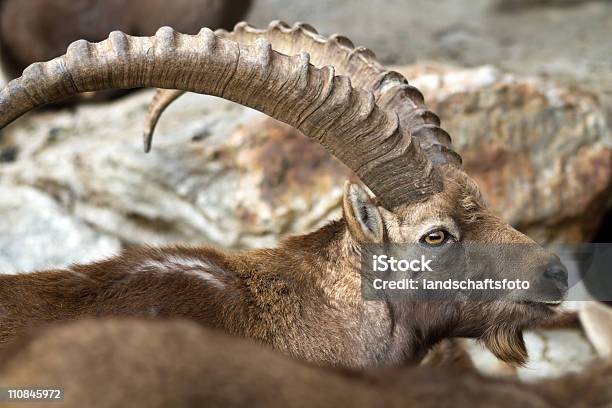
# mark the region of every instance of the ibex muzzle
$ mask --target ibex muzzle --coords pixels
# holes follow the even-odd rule
[[[475,183],[461,170],[461,158],[453,151],[450,136],[439,127],[439,118],[425,107],[422,94],[397,73],[384,70],[369,49],[355,48],[349,40],[341,36],[322,37],[309,25],[273,22],[267,30],[257,30],[241,22],[232,33],[203,30],[196,36],[180,34],[165,26],[153,37],[132,37],[115,31],[103,43],[74,42],[66,54],[46,63],[34,64],[0,93],[0,126],[4,126],[34,107],[82,92],[105,89],[157,86],[218,96],[252,107],[291,125],[318,142],[354,171],[373,194],[360,184],[346,183],[343,201],[344,218],[307,235],[287,239],[276,249],[230,253],[208,248],[133,249],[107,261],[60,270],[0,278],[0,305],[8,311],[8,318],[0,319],[0,341],[9,337],[20,328],[38,323],[88,316],[154,315],[184,317],[264,342],[299,358],[326,364],[357,367],[396,363],[420,358],[427,349],[444,337],[468,336],[483,339],[495,354],[506,361],[524,363],[526,354],[521,335],[523,328],[546,321],[557,313],[551,301],[526,301],[509,297],[483,301],[418,302],[389,300],[369,301],[362,298],[360,268],[362,252],[367,245],[411,244],[436,254],[451,266],[456,259],[448,249],[466,243],[528,245],[532,250],[525,263],[490,253],[491,274],[511,279],[541,279],[563,292],[561,271],[555,257],[506,224],[488,210]],[[152,111],[153,123],[170,100],[179,95],[175,92],[157,99]],[[149,148],[151,132],[145,134],[145,146]],[[477,274],[483,271],[466,270],[467,275]]]

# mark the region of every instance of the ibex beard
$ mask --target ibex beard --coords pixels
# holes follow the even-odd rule
[[[446,337],[471,337],[481,339],[500,359],[521,364],[527,356],[521,335],[523,329],[553,317],[555,306],[567,289],[567,273],[557,258],[489,212],[475,183],[461,169],[461,159],[452,149],[450,136],[439,127],[439,118],[425,108],[423,96],[400,75],[383,69],[370,51],[353,47],[349,40],[339,36],[321,37],[308,25],[289,26],[275,21],[268,30],[258,30],[240,23],[233,32],[215,34],[205,28],[196,36],[182,35],[165,26],[153,37],[132,37],[115,31],[102,43],[73,42],[67,54],[45,63],[34,64],[0,93],[0,127],[37,106],[81,92],[112,88],[155,86],[216,95],[259,110],[293,126],[328,149],[358,176],[363,183],[346,183],[343,196],[343,218],[313,233],[287,239],[274,249],[238,252],[226,252],[211,248],[180,247],[131,249],[106,261],[59,270],[12,276],[0,276],[0,307],[7,312],[0,319],[0,342],[10,338],[21,328],[37,324],[93,316],[140,316],[183,317],[238,335],[253,338],[301,359],[337,366],[360,367],[398,363],[421,358],[433,344]],[[365,300],[361,292],[361,253],[366,245],[414,244],[437,255],[441,263],[454,264],[453,247],[470,243],[526,244],[530,249],[518,261],[503,254],[491,254],[487,263],[496,277],[529,279],[557,294],[546,302],[533,302],[511,296],[490,301],[417,302],[409,299]],[[481,277],[482,271],[466,269],[466,274]],[[150,147],[150,134],[145,134],[145,148]]]

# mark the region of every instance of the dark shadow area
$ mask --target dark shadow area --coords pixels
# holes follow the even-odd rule
[[[612,243],[612,209],[606,213],[595,235],[592,240],[592,242],[597,243]],[[589,280],[585,281],[588,291],[593,293],[594,289],[596,292],[598,288],[594,288],[589,285]],[[607,300],[606,304],[612,306],[612,302],[608,301]]]
[[[606,213],[603,219],[592,241],[592,242],[597,243],[608,243],[612,242],[612,209]]]

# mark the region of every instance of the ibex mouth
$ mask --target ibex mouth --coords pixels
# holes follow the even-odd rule
[[[563,302],[562,300],[543,300],[539,301],[530,301],[518,302],[531,311],[536,312],[543,313],[543,315],[547,317],[551,317],[559,314],[564,312],[563,308],[560,307]]]
[[[528,301],[518,302],[527,306],[531,306],[551,308],[556,308],[562,304],[564,300],[539,300],[537,301]]]

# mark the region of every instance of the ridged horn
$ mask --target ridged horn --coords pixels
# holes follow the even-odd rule
[[[423,96],[418,89],[408,84],[407,80],[397,72],[386,70],[369,49],[355,46],[348,38],[337,35],[326,37],[318,34],[316,30],[307,24],[297,23],[291,27],[280,21],[272,21],[266,29],[257,29],[244,22],[238,23],[233,31],[217,30],[216,35],[242,43],[251,44],[262,38],[268,40],[277,51],[287,55],[295,55],[301,52],[308,52],[311,56],[311,63],[317,67],[333,65],[338,75],[348,76],[354,86],[373,92],[376,102],[382,109],[396,111],[402,127],[416,137],[422,149],[430,158],[435,165],[449,164],[461,167],[461,157],[452,150],[451,138],[440,126],[440,120],[436,114],[426,108]],[[169,89],[159,89],[150,105],[144,127],[143,136],[145,151],[149,151],[155,127],[164,109],[185,92]]]
[[[25,70],[22,76],[10,82],[0,93],[0,127],[4,126],[31,109],[78,93],[114,88],[154,87],[178,89],[221,97],[261,111],[300,130],[304,134],[320,143],[357,174],[366,185],[381,199],[384,206],[390,208],[425,197],[442,189],[441,177],[428,158],[422,154],[418,143],[401,127],[396,113],[383,110],[376,105],[372,92],[352,87],[349,77],[335,76],[332,66],[317,68],[310,64],[308,52],[290,56],[274,51],[267,39],[259,39],[253,44],[244,44],[218,37],[210,30],[204,29],[197,35],[181,35],[169,27],[161,27],[154,37],[133,37],[120,32],[112,32],[107,40],[97,43],[80,40],[70,45],[66,54],[47,62],[33,64]]]

